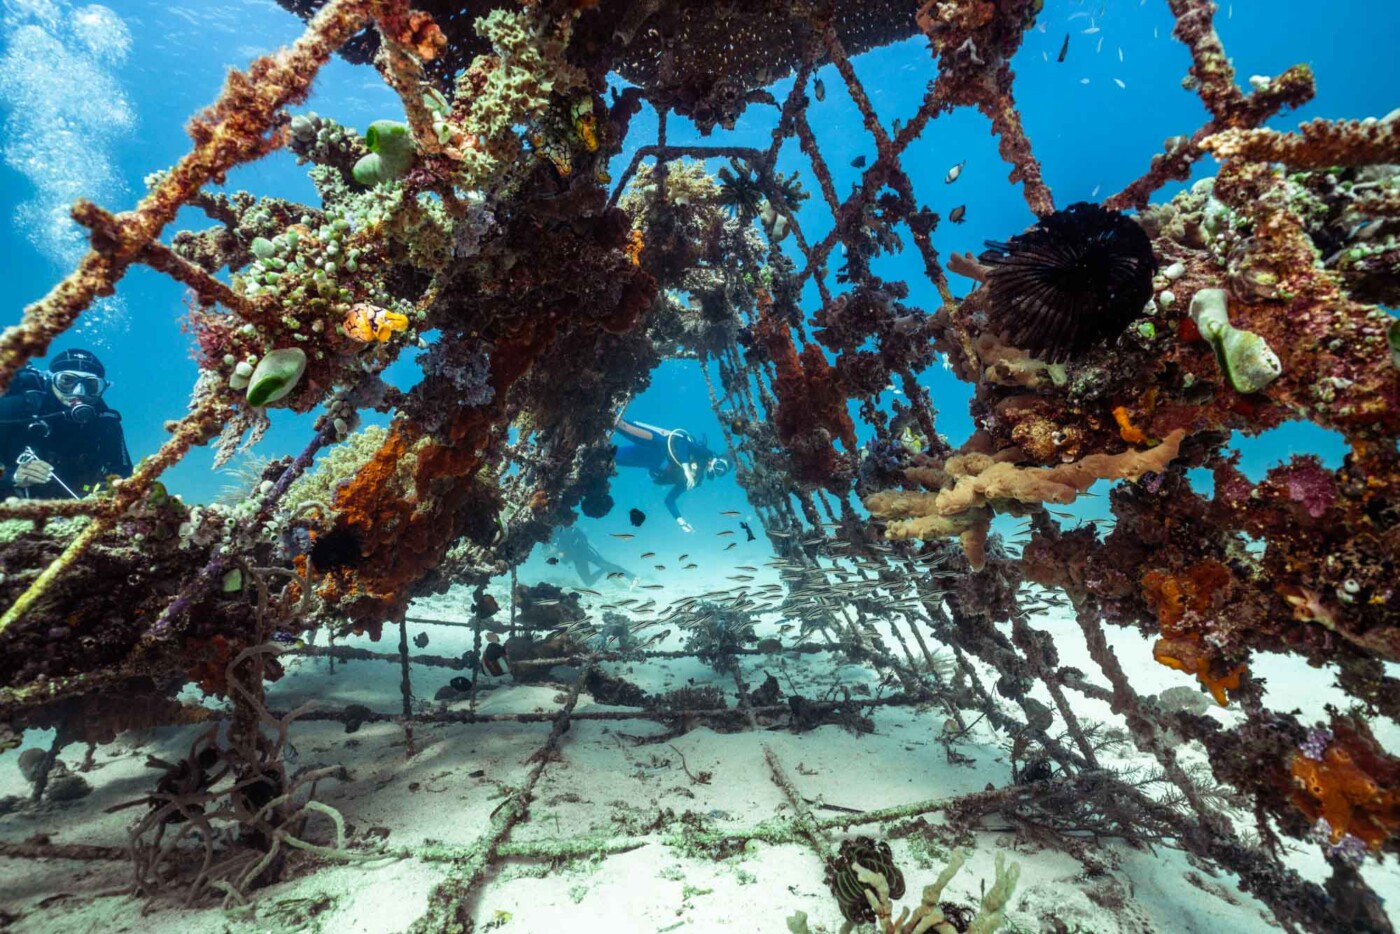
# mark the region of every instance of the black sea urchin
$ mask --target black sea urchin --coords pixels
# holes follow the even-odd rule
[[[1137,223],[1122,213],[1083,201],[1049,215],[1007,243],[987,242],[988,250],[978,258],[989,269],[989,317],[994,328],[1012,344],[1052,363],[1068,360],[1098,341],[1118,335],[1140,314],[1152,294],[1151,280],[1156,268],[1149,238]]]

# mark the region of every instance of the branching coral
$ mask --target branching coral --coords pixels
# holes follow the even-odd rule
[[[1221,159],[1254,162],[1281,162],[1292,168],[1326,168],[1330,167],[1390,164],[1400,162],[1400,115],[1390,115],[1385,120],[1343,121],[1315,120],[1302,124],[1295,135],[1267,129],[1227,129],[1201,140],[1201,147]]]
[[[914,468],[906,472],[906,478],[939,492],[884,491],[865,497],[865,505],[875,517],[888,520],[885,536],[890,540],[925,539],[959,536],[973,570],[981,570],[985,562],[985,540],[994,511],[1013,512],[1047,503],[1069,504],[1098,480],[1126,479],[1136,480],[1148,472],[1163,472],[1178,453],[1185,433],[1179,429],[1166,437],[1162,443],[1146,451],[1128,451],[1118,455],[1093,454],[1078,461],[1050,468],[1022,468],[985,454],[962,454],[949,458],[942,468]]]
[[[686,651],[693,653],[717,671],[725,672],[737,670],[737,652],[757,639],[753,619],[747,613],[725,608],[713,602],[702,602],[694,607],[682,625],[687,631]]]

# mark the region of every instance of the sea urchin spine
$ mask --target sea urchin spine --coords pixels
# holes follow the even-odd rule
[[[1149,238],[1137,223],[1124,214],[1083,201],[1042,218],[1028,230],[1005,243],[989,242],[978,260],[988,268],[989,316],[992,326],[1012,344],[1050,362],[1061,362],[1079,355],[1096,342],[1119,335],[1141,313],[1152,293],[1152,279],[1156,266]]]

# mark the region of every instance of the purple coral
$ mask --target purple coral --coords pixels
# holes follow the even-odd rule
[[[1318,728],[1310,731],[1307,737],[1299,747],[1301,754],[1307,758],[1317,761],[1322,761],[1326,749],[1333,739],[1333,735],[1330,730]]]
[[[1329,845],[1327,849],[1328,855],[1354,866],[1360,866],[1371,850],[1361,838],[1351,834],[1345,834],[1337,843]]]
[[[1322,517],[1334,504],[1336,495],[1332,476],[1322,465],[1316,457],[1295,457],[1289,465],[1281,470],[1284,487],[1290,500],[1302,505],[1309,517],[1316,519]]]

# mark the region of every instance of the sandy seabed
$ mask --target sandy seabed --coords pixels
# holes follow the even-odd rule
[[[667,743],[637,744],[631,737],[663,734],[665,726],[648,720],[575,721],[536,787],[528,818],[512,831],[511,841],[545,840],[601,833],[636,834],[666,810],[701,814],[718,829],[745,828],[791,809],[764,761],[769,747],[817,816],[841,813],[826,806],[867,810],[1000,787],[1011,781],[1005,738],[980,725],[955,747],[967,762],[952,764],[938,738],[946,714],[940,710],[881,706],[870,713],[875,732],[859,735],[833,725],[798,734],[783,729],[722,733],[699,727]],[[478,931],[525,932],[787,931],[786,917],[805,910],[813,931],[838,931],[843,919],[823,880],[824,866],[806,845],[754,843],[723,861],[690,857],[657,841],[604,859],[571,860],[560,866],[510,859],[495,863],[474,903]],[[0,859],[0,926],[20,932],[48,932],[401,931],[420,917],[447,864],[407,858],[341,866],[298,853],[285,881],[257,892],[254,910],[190,909],[127,895],[131,873],[127,863]],[[350,736],[338,721],[304,721],[291,729],[297,768],[344,764],[351,780],[323,782],[317,797],[341,811],[354,839],[382,838],[387,847],[411,848],[427,842],[469,847],[482,836],[505,793],[520,785],[551,728],[547,723],[415,724],[413,756],[398,723],[370,723]],[[991,815],[943,898],[975,905],[999,852],[1022,867],[1006,930],[1033,932],[1248,932],[1276,930],[1261,903],[1236,890],[1233,879],[1168,848],[1136,849],[1110,840],[1100,855],[1118,867],[1093,879],[1066,853],[1026,845]],[[43,832],[55,843],[123,845],[136,810],[103,813],[106,807],[150,793],[157,773],[144,765],[147,754],[177,761],[200,727],[129,733],[96,752],[91,795],[70,804],[49,804],[0,817],[0,840],[22,840]],[[334,706],[358,703],[386,712],[400,705],[398,665],[377,661],[336,662],[300,657],[269,691],[269,705],[285,711],[313,698]],[[754,687],[772,672],[787,691],[819,698],[835,685],[877,687],[878,673],[834,656],[784,653],[741,658],[743,678]],[[693,658],[607,663],[604,667],[652,692],[712,684],[734,701],[734,682]],[[554,711],[569,688],[566,683],[518,684],[508,676],[483,679],[479,713]],[[901,903],[912,905],[941,869],[948,850],[915,836],[890,841],[910,890]],[[1147,644],[1132,632],[1111,633],[1140,693],[1187,683],[1182,676],[1152,664]],[[1043,615],[1035,624],[1054,633],[1063,663],[1094,671],[1072,619]],[[466,621],[470,595],[457,591],[415,603],[410,616]],[[1256,666],[1276,690],[1318,682],[1317,673],[1282,659]],[[418,625],[431,637],[427,652],[453,656],[471,647],[470,630]],[[415,667],[412,688],[425,707],[456,671]],[[1377,892],[1400,904],[1400,876],[1392,862],[1365,870]],[[0,797],[29,793],[12,754],[0,757]],[[1323,879],[1325,868],[1313,845],[1300,845],[1293,861],[1309,878]],[[1104,705],[1077,698],[1080,717],[1117,721]],[[1313,690],[1293,702],[1311,716],[1333,697]],[[1151,759],[1134,753],[1105,765],[1152,767]],[[61,760],[76,770],[84,749],[70,745]],[[394,651],[388,635],[383,642],[351,641],[381,651]],[[1186,764],[1203,761],[1199,747],[1181,750]],[[25,744],[46,746],[52,735],[34,731]],[[582,695],[578,711],[609,709]],[[758,626],[760,636],[772,634],[776,617]],[[1233,718],[1231,709],[1213,709],[1212,716]],[[661,648],[681,648],[674,633]],[[879,835],[878,825],[849,831]]]

